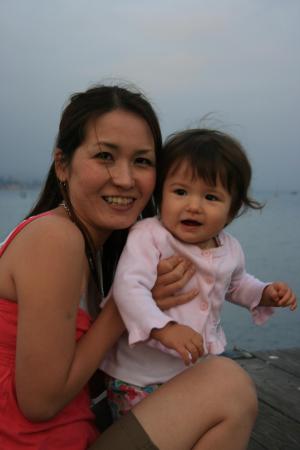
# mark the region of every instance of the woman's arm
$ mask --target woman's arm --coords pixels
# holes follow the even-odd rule
[[[82,235],[71,222],[53,217],[38,222],[34,223],[22,232],[23,236],[14,247],[15,264],[12,274],[16,287],[19,310],[16,355],[16,392],[20,407],[25,416],[32,420],[44,420],[53,416],[78,394],[94,372],[107,351],[118,338],[124,329],[115,305],[109,302],[87,333],[76,344],[76,321],[80,296],[85,285],[88,271]]]

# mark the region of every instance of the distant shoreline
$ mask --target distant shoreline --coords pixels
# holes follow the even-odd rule
[[[0,191],[15,191],[17,192],[29,190],[34,190],[41,189],[42,185],[42,182],[37,180],[27,181],[21,181],[10,179],[4,179],[0,177]],[[278,189],[254,189],[254,192],[259,193],[268,193],[276,196],[280,194],[285,194],[296,195],[300,194],[300,189],[282,189],[284,190]]]
[[[0,181],[0,190],[11,191],[21,191],[28,190],[37,189],[41,188],[42,183],[37,181],[26,182],[10,181],[6,182],[4,181]]]

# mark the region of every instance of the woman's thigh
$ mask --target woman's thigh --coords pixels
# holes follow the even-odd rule
[[[136,406],[133,411],[139,421],[158,448],[166,450],[180,450],[191,449],[211,429],[222,422],[230,423],[234,433],[236,423],[237,427],[245,425],[250,431],[256,415],[257,402],[255,389],[252,381],[243,369],[230,359],[222,357],[207,357],[195,366],[172,379]]]
[[[235,363],[227,358],[219,357],[206,357],[199,364],[177,376],[162,386],[156,391],[133,408],[132,412],[125,416],[106,430],[89,450],[152,450],[156,449],[171,450],[189,450],[210,430],[221,422],[234,417],[238,428],[239,422],[245,419],[247,411],[253,409],[253,417],[255,416],[256,400],[255,390],[252,382],[244,370]]]

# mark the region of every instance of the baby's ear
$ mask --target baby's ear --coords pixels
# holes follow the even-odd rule
[[[67,176],[68,174],[67,169],[67,165],[65,157],[61,149],[57,148],[54,151],[54,163],[56,175],[59,181],[62,182],[66,181],[68,177]]]

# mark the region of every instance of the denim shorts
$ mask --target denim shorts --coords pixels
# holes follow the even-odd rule
[[[87,450],[160,450],[153,443],[133,413],[130,410],[130,412],[117,421],[103,432],[93,445]]]

